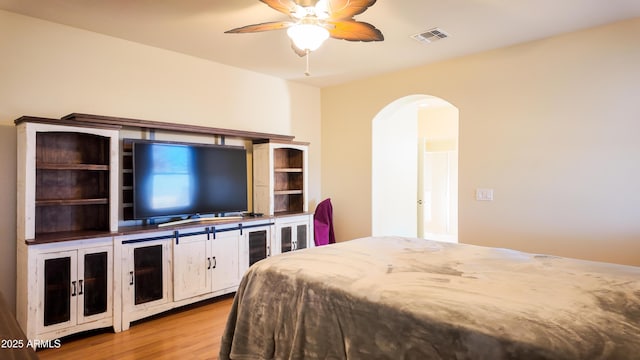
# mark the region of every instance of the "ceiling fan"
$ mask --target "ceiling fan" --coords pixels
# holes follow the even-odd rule
[[[375,4],[377,0],[259,0],[274,9],[290,17],[289,20],[269,22],[244,26],[226,31],[225,33],[248,33],[275,30],[287,29],[287,33],[292,42],[292,48],[298,55],[307,57],[307,70],[304,75],[309,75],[309,53],[318,49],[323,42],[330,37],[350,41],[383,41],[384,37],[380,30],[368,23],[356,21],[353,17],[364,12],[371,6]]]

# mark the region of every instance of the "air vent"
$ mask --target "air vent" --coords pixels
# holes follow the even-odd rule
[[[434,28],[424,32],[412,35],[411,37],[417,41],[424,43],[429,43],[446,38],[450,36],[440,28]]]

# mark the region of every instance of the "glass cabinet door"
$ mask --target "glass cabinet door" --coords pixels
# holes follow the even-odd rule
[[[68,322],[71,320],[71,297],[76,295],[71,283],[72,256],[66,256],[63,257],[44,259],[44,326],[48,326],[61,323]]]
[[[154,246],[139,247],[134,249],[134,272],[133,276],[134,294],[134,304],[136,305],[162,299],[164,294],[163,279],[163,245],[152,245]]]
[[[38,309],[39,331],[48,331],[57,330],[91,321],[108,318],[112,315],[111,276],[112,247],[105,246],[92,248],[40,254],[38,262],[38,280],[42,285]]]
[[[258,231],[253,231],[249,233],[249,266],[253,265],[254,263],[267,257],[267,246],[268,236],[266,230],[262,230]]]
[[[280,230],[280,240],[281,250],[280,248],[281,253],[289,252],[293,249],[292,246],[293,245],[292,240],[292,227],[290,226],[285,226],[287,227],[282,227]]]
[[[85,317],[103,313],[107,311],[108,297],[108,254],[106,251],[84,255],[84,279],[79,281],[80,295],[84,295],[84,302],[83,300],[84,309],[83,314]]]
[[[42,254],[38,255],[37,267],[36,272],[39,291],[39,297],[37,303],[38,332],[61,329],[75,324],[77,319],[77,298],[79,289],[77,279],[77,251],[62,251]]]
[[[306,224],[304,225],[297,225],[296,228],[296,236],[297,234],[296,243],[296,249],[304,249],[308,247],[307,234],[307,226]]]

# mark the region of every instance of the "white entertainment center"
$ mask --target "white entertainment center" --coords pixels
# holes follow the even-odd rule
[[[16,120],[18,140],[17,273],[17,319],[28,339],[50,340],[93,329],[112,327],[117,332],[128,329],[133,321],[196,302],[235,292],[242,276],[251,264],[272,255],[313,246],[313,220],[308,208],[307,189],[307,144],[296,142],[288,136],[81,114],[71,114],[61,119],[23,117]],[[142,222],[126,221],[132,191],[130,155],[122,141],[123,129],[148,129],[188,135],[197,134],[225,139],[240,139],[251,142],[253,181],[249,180],[253,195],[253,211],[264,216],[190,219],[163,226]]]

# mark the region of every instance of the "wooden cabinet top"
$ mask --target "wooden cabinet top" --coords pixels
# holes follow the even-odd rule
[[[83,127],[95,127],[100,128],[119,129],[124,127],[157,130],[163,130],[186,133],[208,134],[211,135],[226,136],[251,140],[255,142],[266,142],[271,141],[292,142],[294,136],[238,130],[225,129],[195,125],[170,123],[165,122],[97,115],[77,113],[72,113],[59,119],[25,116],[18,118],[13,122],[17,125],[24,122],[34,122]]]

